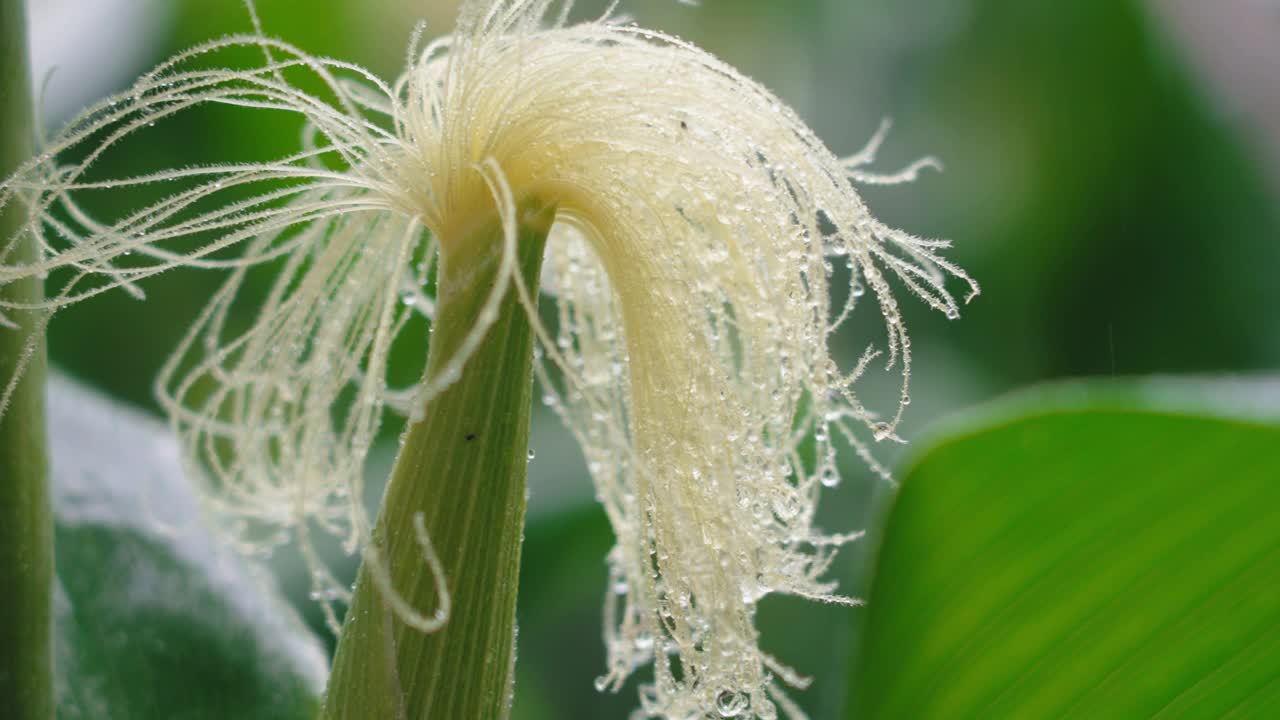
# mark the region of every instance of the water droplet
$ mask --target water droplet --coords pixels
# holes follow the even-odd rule
[[[800,506],[799,502],[796,497],[788,493],[786,493],[774,500],[774,512],[781,520],[791,520],[799,514]]]
[[[893,427],[888,423],[881,423],[877,424],[874,433],[875,440],[880,441],[889,437],[893,431]]]
[[[750,698],[746,693],[727,690],[719,692],[716,698],[716,710],[720,717],[725,718],[739,717],[750,707]]]

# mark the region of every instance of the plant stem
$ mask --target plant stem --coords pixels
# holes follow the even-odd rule
[[[10,720],[50,720],[54,714],[51,644],[52,634],[53,527],[49,502],[44,395],[45,355],[42,339],[26,364],[25,373],[0,421],[0,619],[0,706]],[[0,0],[0,177],[6,177],[31,154],[31,111],[22,0]],[[16,329],[0,327],[0,388],[6,387],[21,365],[22,357],[36,330],[38,313],[13,311],[6,314],[20,326]],[[0,286],[0,299],[36,303],[43,295],[42,283],[34,277]],[[24,219],[21,202],[12,198],[0,212],[0,247],[19,230]],[[34,260],[39,254],[33,239],[21,238],[6,259],[12,265]]]
[[[416,611],[428,617],[440,607],[435,581],[414,527],[420,513],[444,571],[452,606],[448,622],[439,630],[429,634],[404,624],[376,586],[368,560],[363,564],[338,646],[323,715],[326,719],[399,718],[497,719],[508,716],[513,673],[516,594],[525,509],[525,484],[532,385],[532,330],[513,287],[502,301],[497,318],[454,383],[427,404],[425,419],[409,426],[373,533],[372,548],[383,557],[396,590]],[[497,218],[442,246],[436,316],[425,377],[434,378],[478,321],[481,309],[496,279],[502,240]],[[520,205],[518,266],[526,284],[535,295],[546,239],[555,209],[535,198]]]

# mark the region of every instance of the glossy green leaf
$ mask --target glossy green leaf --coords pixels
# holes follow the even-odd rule
[[[269,577],[219,542],[205,524],[196,499],[182,473],[176,447],[166,427],[147,416],[115,404],[56,375],[49,386],[50,437],[56,538],[55,632],[54,645],[59,719],[287,720],[315,717],[327,670],[322,646],[280,597]]]
[[[1130,385],[1074,386],[1030,393],[963,422],[931,443],[904,475],[903,487],[888,520],[871,595],[862,653],[853,683],[848,718],[1280,718],[1280,426],[1280,383],[1145,383]]]

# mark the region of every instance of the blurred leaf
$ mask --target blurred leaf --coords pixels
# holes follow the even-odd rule
[[[175,445],[162,423],[111,402],[55,374],[48,390],[56,534],[55,660],[59,718],[267,719],[314,718],[325,679],[326,659],[320,646],[278,595],[269,578],[222,545],[203,523],[196,498],[184,478]]]
[[[1264,156],[1218,92],[1185,66],[1183,49],[1149,13],[1144,0],[1081,0],[1065,3],[1007,0],[898,2],[900,16],[937,17],[949,9],[955,21],[943,45],[906,56],[903,75],[888,80],[902,97],[881,111],[920,126],[918,142],[902,137],[890,145],[931,152],[944,159],[949,171],[907,191],[867,192],[870,206],[892,223],[898,220],[911,231],[955,238],[955,259],[982,282],[983,297],[966,310],[960,332],[940,315],[907,317],[916,340],[941,337],[1001,387],[1014,387],[1050,376],[1261,370],[1280,367],[1276,324],[1261,323],[1255,309],[1280,305],[1280,286],[1266,270],[1280,265],[1280,206],[1264,171]],[[947,208],[939,218],[922,219],[932,208]],[[881,210],[897,202],[896,214]]]
[[[623,717],[637,705],[633,683],[616,694],[595,691],[592,681],[606,672],[606,656],[602,634],[602,603],[608,578],[606,557],[615,540],[602,507],[594,503],[529,520],[523,546],[518,604],[519,642],[513,720],[570,720]]]
[[[1074,385],[1024,394],[930,444],[909,472],[889,519],[872,594],[850,718],[1280,717],[1280,429],[1280,383],[1161,383]],[[1228,419],[1223,398],[1245,398],[1245,419]],[[1206,398],[1216,398],[1202,415],[1188,411]]]

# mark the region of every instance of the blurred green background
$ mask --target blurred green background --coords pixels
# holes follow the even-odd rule
[[[917,356],[906,438],[940,416],[1006,391],[1050,378],[1165,373],[1234,373],[1280,369],[1280,214],[1276,209],[1274,136],[1249,116],[1249,96],[1277,94],[1276,80],[1230,85],[1198,61],[1249,48],[1186,42],[1203,18],[1186,2],[972,0],[705,0],[696,8],[668,0],[633,0],[620,6],[640,21],[692,40],[765,84],[797,108],[838,155],[858,150],[885,116],[896,121],[879,166],[893,170],[924,154],[937,155],[948,168],[906,187],[867,189],[868,204],[884,220],[915,233],[954,239],[953,257],[982,283],[983,294],[953,323],[915,303],[905,306]],[[605,666],[599,631],[609,534],[575,445],[551,415],[535,407],[529,526],[522,580],[516,718],[622,718],[635,704],[633,691],[601,696],[591,684]],[[52,127],[83,104],[128,86],[135,75],[175,51],[219,35],[250,30],[247,13],[232,0],[39,0],[29,3],[36,65],[59,67],[45,88],[45,118]],[[61,313],[50,330],[50,353],[56,366],[132,404],[154,410],[151,379],[220,276],[185,271],[148,283],[149,303],[112,293]],[[311,52],[360,62],[387,79],[396,76],[415,20],[426,19],[429,36],[448,31],[457,3],[431,0],[260,0],[265,29]],[[299,125],[293,118],[243,112],[201,112],[182,123],[163,123],[99,170],[108,175],[229,158],[271,157],[295,148]],[[853,612],[772,597],[761,608],[765,648],[818,681],[797,699],[818,718],[833,717],[839,704]],[[822,517],[832,529],[874,526],[887,492],[851,457]],[[878,333],[879,318],[868,309],[837,338],[835,350],[847,366]],[[302,568],[285,552],[271,560],[303,614],[319,627]],[[862,549],[853,548],[838,569],[849,593],[864,588]],[[864,392],[883,408],[897,396],[892,376],[870,378]],[[399,428],[390,422],[373,474],[385,473]],[[1254,12],[1280,34],[1280,5],[1255,3]],[[596,16],[605,3],[580,2],[578,16]],[[882,446],[880,455],[892,462],[902,449]],[[113,205],[137,199],[116,194]]]

